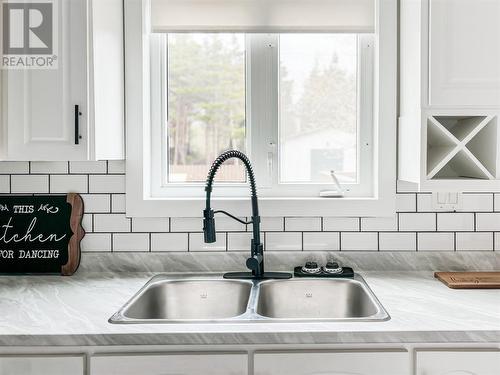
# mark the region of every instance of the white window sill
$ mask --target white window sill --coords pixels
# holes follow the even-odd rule
[[[296,198],[285,198],[267,197],[259,198],[259,207],[260,215],[265,217],[276,216],[342,216],[346,217],[353,216],[391,216],[395,214],[395,193],[391,192],[383,197],[375,198],[321,198],[317,197],[307,198],[302,197]],[[205,198],[163,198],[145,199],[141,201],[134,200],[128,195],[127,200],[127,216],[136,217],[201,217],[205,206]],[[227,211],[238,216],[251,216],[250,197],[246,198],[215,198],[210,201],[213,209]]]

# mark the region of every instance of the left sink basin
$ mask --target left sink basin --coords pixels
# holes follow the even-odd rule
[[[248,281],[215,279],[211,280],[190,279],[182,280],[165,280],[154,278],[145,285],[122,309],[110,318],[110,323],[143,322],[153,323],[169,321],[173,322],[184,321],[209,321],[234,318],[245,313],[251,293],[253,283]]]

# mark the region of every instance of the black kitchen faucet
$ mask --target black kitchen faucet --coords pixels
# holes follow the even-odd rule
[[[224,274],[224,278],[229,279],[286,279],[291,278],[291,274],[287,273],[269,272],[264,272],[264,250],[263,245],[260,239],[260,219],[258,207],[258,199],[255,178],[250,161],[246,155],[239,151],[235,150],[230,150],[223,153],[215,159],[209,171],[205,187],[206,195],[206,207],[204,211],[204,219],[203,223],[204,239],[205,243],[214,243],[216,240],[215,219],[214,215],[217,213],[222,213],[243,224],[252,224],[253,230],[253,236],[250,247],[251,255],[246,262],[246,266],[252,272],[232,272]],[[218,169],[223,163],[232,158],[236,158],[241,160],[245,166],[250,184],[251,194],[252,216],[251,221],[246,222],[227,212],[221,210],[215,211],[211,208],[211,197],[213,181]]]

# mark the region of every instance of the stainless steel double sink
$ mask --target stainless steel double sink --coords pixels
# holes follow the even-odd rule
[[[219,277],[183,278],[174,279],[170,277],[161,275],[153,277],[138,293],[110,318],[110,323],[165,323],[244,322],[337,321],[382,321],[390,319],[388,314],[361,276],[357,274],[352,279],[300,278],[285,280],[247,281],[243,280],[226,280]]]

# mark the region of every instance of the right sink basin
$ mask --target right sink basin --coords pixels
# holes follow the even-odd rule
[[[390,318],[372,292],[361,278],[351,279],[343,279],[297,278],[288,280],[271,280],[260,283],[259,293],[257,301],[256,313],[266,318],[285,320],[385,320]]]

